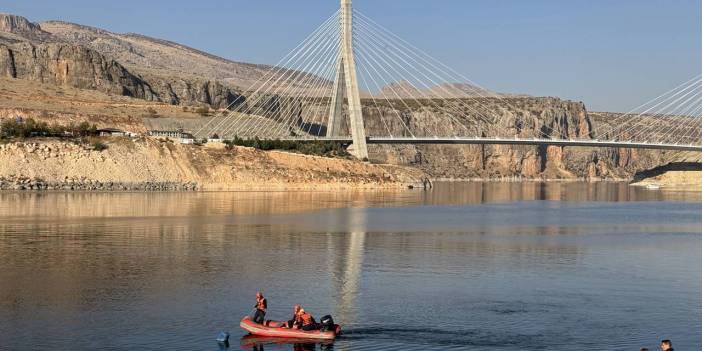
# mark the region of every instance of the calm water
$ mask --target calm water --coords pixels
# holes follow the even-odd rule
[[[269,299],[269,318],[288,318],[293,304],[300,302],[317,317],[331,312],[347,333],[332,346],[262,343],[260,350],[440,350],[637,350],[644,345],[653,349],[661,338],[672,338],[678,351],[702,349],[702,193],[672,193],[634,189],[622,184],[440,184],[433,192],[148,194],[0,193],[0,350],[219,350],[214,338],[221,331],[232,332],[231,350],[251,349],[237,325],[241,317],[252,310],[255,290],[262,289]]]

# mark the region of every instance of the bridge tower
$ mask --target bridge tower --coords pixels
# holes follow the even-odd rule
[[[340,19],[341,35],[340,55],[337,64],[336,76],[332,98],[327,135],[329,137],[336,137],[340,131],[344,98],[348,100],[349,125],[353,143],[348,151],[359,159],[366,159],[368,155],[362,110],[353,46],[353,19],[352,0],[341,0],[341,15]]]

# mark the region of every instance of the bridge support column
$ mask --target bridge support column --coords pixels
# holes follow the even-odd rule
[[[327,136],[330,137],[338,136],[343,108],[343,98],[345,94],[348,103],[349,121],[349,126],[353,142],[349,150],[353,155],[359,159],[368,159],[368,153],[364,124],[353,47],[353,19],[352,0],[341,0],[341,52],[340,59],[337,65],[337,71],[334,95],[333,93]]]
[[[334,84],[333,93],[331,103],[331,107],[327,129],[327,137],[340,137],[341,121],[343,114],[343,104],[345,96],[345,91],[344,68],[343,57],[340,56],[337,65],[336,78]]]

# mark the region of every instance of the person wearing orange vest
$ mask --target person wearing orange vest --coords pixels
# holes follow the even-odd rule
[[[256,293],[256,303],[255,307],[256,311],[254,315],[253,322],[260,324],[264,324],[265,316],[267,308],[267,301],[264,297],[260,291]]]
[[[296,328],[301,330],[308,331],[318,329],[317,324],[312,315],[307,313],[302,307],[297,315],[295,323]]]
[[[299,329],[307,331],[312,330],[318,329],[318,326],[312,315],[308,313],[297,303],[294,307],[294,313],[293,318],[283,325],[282,328],[295,329]]]
[[[284,328],[292,329],[295,325],[297,320],[298,320],[298,316],[302,308],[300,304],[296,304],[295,306],[294,304],[294,313],[292,319],[290,319],[287,323],[283,325],[283,329]]]

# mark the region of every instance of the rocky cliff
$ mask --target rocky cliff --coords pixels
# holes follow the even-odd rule
[[[372,157],[379,162],[410,165],[423,169],[437,178],[489,178],[518,177],[538,179],[629,179],[638,171],[660,165],[666,158],[666,154],[658,151],[640,151],[624,149],[573,148],[553,146],[545,147],[484,145],[426,146],[376,146],[371,149]],[[434,111],[403,113],[406,125],[417,135],[429,135],[434,131],[441,131],[442,135],[455,135],[493,137],[518,136],[522,138],[541,138],[578,139],[595,137],[596,121],[590,116],[583,103],[562,100],[555,98],[521,98],[493,99],[473,99],[464,101],[467,116],[482,106],[493,112],[493,120],[474,117],[467,117],[459,122],[449,123]],[[367,108],[365,112],[370,133],[381,134],[386,133],[377,109]],[[401,126],[398,121],[390,127],[395,135],[403,135]],[[390,120],[390,112],[384,112],[386,121]],[[398,105],[392,108],[402,110]]]
[[[102,29],[60,21],[46,21],[39,24],[42,29],[52,35],[53,40],[84,46],[100,52],[115,59],[130,69],[162,76],[180,76],[199,77],[205,80],[213,81],[217,80],[230,83],[234,86],[247,87],[269,72],[270,66],[245,63],[231,61],[184,45],[165,40],[147,37],[143,35],[130,33],[126,34],[115,33]]]
[[[42,30],[39,25],[31,22],[24,17],[8,14],[0,13],[0,32],[10,33],[17,37],[26,38],[30,40],[45,40],[50,38],[51,34]]]
[[[22,42],[12,45],[0,44],[0,73],[5,77],[15,78],[75,87],[83,89],[92,89],[112,94],[129,96],[149,100],[158,100],[158,96],[151,88],[149,84],[139,77],[132,74],[117,62],[93,50],[78,46],[59,43],[54,43],[34,45],[28,42]]]
[[[84,89],[92,89],[108,93],[173,104],[192,105],[208,105],[214,108],[223,108],[228,106],[239,96],[235,87],[220,78],[244,77],[241,81],[258,78],[268,69],[264,66],[235,63],[176,44],[136,35],[118,35],[104,30],[59,22],[49,22],[41,25],[33,23],[22,17],[4,14],[0,14],[0,76],[23,79]],[[196,67],[217,67],[208,73]],[[229,69],[230,75],[222,73]]]
[[[92,89],[107,93],[133,97],[150,101],[158,101],[172,104],[195,105],[209,105],[215,108],[224,108],[233,102],[239,95],[234,89],[218,82],[192,78],[164,77],[153,75],[140,75],[134,74],[118,62],[94,50],[82,46],[63,43],[34,44],[30,42],[22,41],[12,44],[0,44],[0,76],[73,87],[83,89]]]

